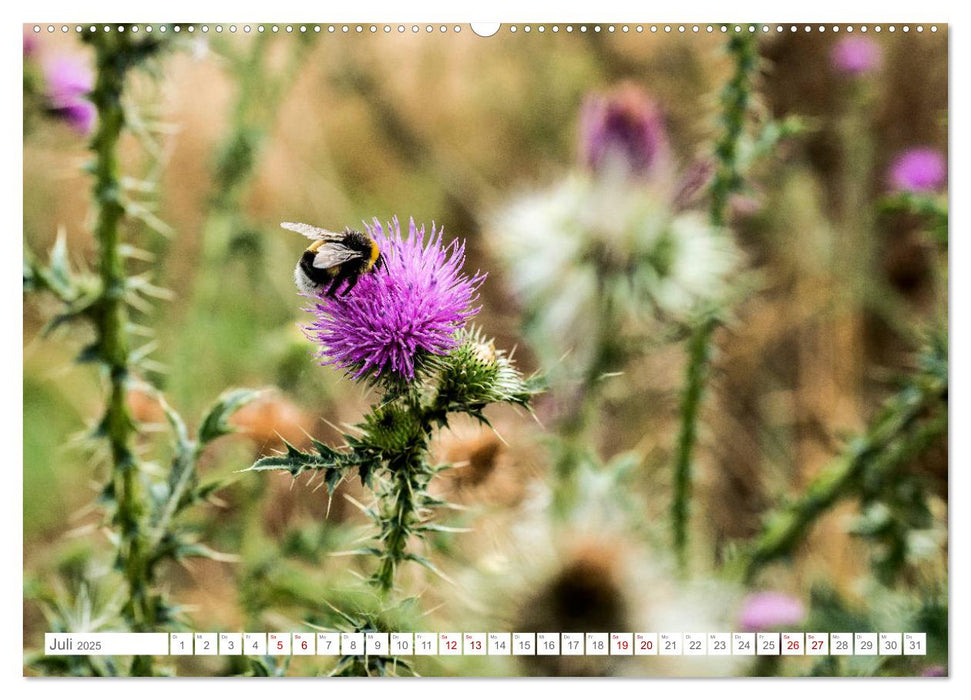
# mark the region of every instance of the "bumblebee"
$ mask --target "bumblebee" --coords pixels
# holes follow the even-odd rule
[[[304,293],[318,295],[327,287],[325,296],[334,297],[343,283],[347,283],[341,295],[346,295],[356,284],[360,275],[382,267],[383,259],[377,243],[366,234],[347,227],[340,233],[302,223],[282,222],[282,228],[300,233],[313,241],[303,253],[295,268],[294,275],[297,288]]]

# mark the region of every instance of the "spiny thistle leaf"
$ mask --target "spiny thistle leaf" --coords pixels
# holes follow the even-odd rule
[[[260,390],[244,389],[232,389],[223,393],[206,413],[199,430],[199,443],[203,446],[222,436],[230,434],[236,430],[229,424],[228,419],[239,409],[260,395]]]
[[[170,238],[174,237],[175,233],[174,229],[157,216],[147,204],[133,200],[129,200],[124,203],[125,213],[129,216],[141,222],[148,228],[152,230],[166,238]]]
[[[471,528],[452,527],[431,522],[425,523],[413,528],[415,532],[433,532],[453,534],[458,534],[472,532]]]
[[[363,462],[357,466],[360,480],[363,485],[369,488],[373,488],[372,476],[373,472],[373,464],[369,462]]]
[[[354,451],[340,451],[314,440],[314,445],[318,453],[304,452],[284,439],[286,454],[266,456],[258,460],[250,467],[241,471],[263,471],[280,470],[289,472],[295,477],[307,470],[325,470],[325,483],[336,485],[347,470],[353,467],[366,467],[369,456],[359,454]]]
[[[809,531],[820,515],[844,498],[855,497],[868,505],[878,499],[895,500],[892,490],[907,482],[898,471],[947,433],[948,413],[947,343],[943,333],[938,331],[933,334],[918,361],[918,370],[908,377],[900,390],[886,400],[867,430],[849,441],[842,454],[816,476],[797,501],[771,512],[766,518],[759,538],[729,566],[737,567],[745,578],[750,579],[769,562],[788,556]],[[915,512],[919,517],[921,508],[919,503]]]
[[[201,543],[195,542],[180,542],[174,550],[172,555],[174,559],[179,560],[187,558],[203,558],[210,559],[214,561],[238,561],[237,555],[231,555],[219,552]]]
[[[61,301],[64,308],[46,323],[41,333],[47,335],[64,323],[86,317],[91,318],[101,297],[99,279],[86,272],[74,272],[70,266],[64,234],[60,232],[49,256],[49,262],[46,266],[40,263],[29,250],[25,250],[23,262],[24,276],[24,291],[46,291],[51,293]]]
[[[185,494],[194,484],[196,477],[195,471],[199,445],[190,439],[185,422],[175,410],[171,408],[161,395],[152,390],[158,399],[169,423],[173,437],[174,455],[166,483],[166,497],[158,506],[153,521],[155,531],[153,542],[157,543],[164,539],[172,519],[183,507]]]
[[[444,574],[436,565],[426,558],[420,555],[413,553],[406,553],[403,559],[417,563],[443,579],[447,581],[450,581],[449,577]]]
[[[49,265],[52,280],[56,282],[60,286],[64,288],[69,288],[71,284],[72,273],[70,267],[68,256],[66,240],[63,230],[58,233],[56,241],[50,252]]]
[[[25,251],[23,262],[23,292],[30,292],[38,290],[37,274],[35,271],[35,264],[28,252]]]
[[[212,501],[215,493],[221,490],[234,481],[233,477],[224,477],[197,486],[187,491],[180,501],[177,510],[180,511],[189,506],[202,501]]]
[[[325,473],[325,484],[328,494],[332,496],[337,486],[343,477],[342,471],[338,469],[328,469]]]

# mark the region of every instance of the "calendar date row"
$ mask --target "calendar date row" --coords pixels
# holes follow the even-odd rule
[[[144,655],[353,656],[541,655],[690,656],[833,655],[926,655],[926,634],[909,632],[845,633],[784,632],[652,633],[617,632],[613,633],[434,632],[210,632],[180,632],[176,633],[49,633],[45,635],[45,654],[50,655]]]

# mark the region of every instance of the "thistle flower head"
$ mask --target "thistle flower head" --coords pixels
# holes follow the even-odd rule
[[[436,370],[437,397],[436,404],[447,411],[462,411],[478,417],[482,408],[491,403],[511,403],[527,407],[530,397],[540,388],[533,379],[524,379],[506,353],[496,348],[493,341],[484,337],[480,329],[464,328],[456,335],[457,345],[447,356],[430,360],[429,367]]]
[[[940,152],[934,149],[925,147],[909,149],[900,154],[894,161],[890,168],[889,177],[891,185],[896,191],[925,192],[932,192],[938,190],[946,180],[947,170],[945,158]]]
[[[626,175],[641,176],[651,176],[666,162],[668,155],[667,136],[661,112],[654,103],[642,90],[631,84],[626,84],[605,95],[592,95],[587,98],[582,109],[581,120],[581,156],[584,164],[594,172],[619,171]]]
[[[79,132],[85,134],[90,133],[97,110],[87,97],[93,87],[93,77],[89,69],[77,59],[68,57],[59,57],[44,65],[44,75],[46,86],[46,98],[51,110]]]
[[[876,41],[870,38],[862,36],[847,36],[838,41],[832,49],[831,60],[834,69],[847,75],[855,76],[867,74],[879,69],[882,63],[882,52]]]
[[[739,617],[740,624],[745,631],[762,631],[785,626],[793,626],[801,624],[805,618],[806,612],[802,603],[797,599],[781,592],[761,592],[748,596],[743,602]]]
[[[684,630],[730,628],[731,603],[738,594],[732,583],[700,578],[687,582],[672,575],[663,552],[645,545],[635,509],[618,509],[616,479],[611,494],[596,497],[599,504],[589,503],[569,523],[551,522],[547,512],[549,494],[537,483],[506,527],[512,536],[494,540],[479,550],[480,562],[475,575],[462,582],[470,591],[478,584],[487,606],[499,612],[492,619],[513,620],[513,628],[525,631],[614,631],[646,629]],[[542,675],[581,675],[618,674],[624,662],[617,656],[530,656],[526,672]],[[709,657],[712,665],[706,670],[716,676],[740,672],[741,657]],[[689,672],[682,658],[661,656],[654,672],[658,675],[682,675]],[[581,491],[580,500],[588,500],[589,494]]]
[[[412,381],[428,356],[444,355],[458,344],[457,333],[479,309],[472,306],[478,297],[476,292],[486,275],[477,273],[471,276],[462,272],[465,256],[464,242],[443,243],[442,230],[433,228],[426,239],[424,226],[418,226],[410,219],[408,234],[403,236],[396,218],[385,227],[376,219],[365,229],[381,248],[384,266],[362,276],[354,288],[343,296],[314,298],[309,310],[317,318],[305,329],[309,338],[320,345],[319,356],[323,362],[343,368],[355,379],[365,378]]]
[[[718,302],[727,295],[743,257],[733,242],[699,213],[675,211],[660,193],[639,181],[595,178],[575,175],[546,190],[522,196],[498,212],[491,241],[511,272],[509,279],[526,315],[526,328],[544,362],[550,365],[568,364],[584,368],[590,359],[605,300],[609,301],[618,322],[631,330],[654,318],[687,319],[698,305]]]

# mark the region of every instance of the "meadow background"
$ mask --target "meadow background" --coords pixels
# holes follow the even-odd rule
[[[266,390],[230,419],[239,431],[212,442],[198,460],[199,479],[224,483],[185,515],[185,528],[215,555],[164,562],[155,585],[176,605],[166,629],[295,631],[348,623],[335,609],[416,631],[712,631],[740,629],[751,594],[773,592],[796,610],[786,628],[826,631],[927,631],[928,657],[783,658],[766,667],[743,659],[432,657],[414,660],[421,675],[607,674],[612,675],[912,675],[947,673],[947,432],[896,461],[888,490],[853,490],[823,506],[789,549],[745,578],[733,575],[732,562],[764,533],[768,516],[805,499],[821,473],[852,448],[918,362],[933,328],[947,332],[947,249],[929,231],[927,210],[888,205],[894,159],[915,146],[947,153],[947,30],[870,35],[880,54],[879,67],[855,76],[833,66],[838,35],[784,31],[758,35],[749,119],[782,131],[747,173],[726,220],[747,274],[713,338],[710,378],[699,412],[686,566],[679,566],[670,544],[669,515],[686,356],[683,327],[656,320],[602,381],[593,420],[578,439],[598,458],[579,470],[569,516],[553,516],[555,439],[568,388],[553,385],[532,403],[536,415],[502,406],[486,412],[501,436],[468,420],[437,436],[435,455],[463,466],[435,477],[431,491],[465,507],[435,517],[467,533],[438,533],[420,547],[450,581],[418,567],[402,571],[397,603],[375,598],[360,581],[367,557],[329,556],[352,548],[370,522],[351,502],[370,498],[355,476],[331,497],[304,477],[236,472],[284,446],[338,441],[336,426],[357,422],[375,398],[332,367],[320,367],[298,325],[309,322],[291,274],[305,240],[279,228],[279,221],[303,221],[331,228],[397,217],[438,224],[467,243],[466,269],[487,271],[477,323],[527,373],[548,371],[561,346],[526,332],[513,248],[498,243],[503,208],[583,167],[580,111],[588,97],[633,84],[661,110],[677,180],[709,160],[721,130],[719,94],[734,72],[726,35],[587,31],[502,31],[487,39],[469,32],[355,32],[181,35],[129,79],[127,95],[137,116],[119,146],[123,171],[147,206],[124,227],[124,238],[152,256],[128,265],[169,293],[133,313],[151,332],[140,372],[193,427],[225,388],[248,387]],[[24,296],[24,637],[26,673],[89,673],[92,668],[35,666],[30,655],[56,619],[109,630],[118,626],[109,532],[99,500],[111,467],[85,437],[103,412],[104,383],[96,370],[73,361],[90,337],[83,323],[41,332],[58,307],[49,294]],[[93,72],[93,50],[72,32],[34,35],[25,27],[24,246],[43,261],[61,234],[73,269],[96,265],[87,131],[53,107],[44,82],[53,62],[71,61]],[[162,406],[150,393],[132,390],[127,397],[147,470],[162,470],[172,457]],[[177,674],[328,673],[336,660],[321,657],[251,666],[241,659],[166,659],[164,665]]]

